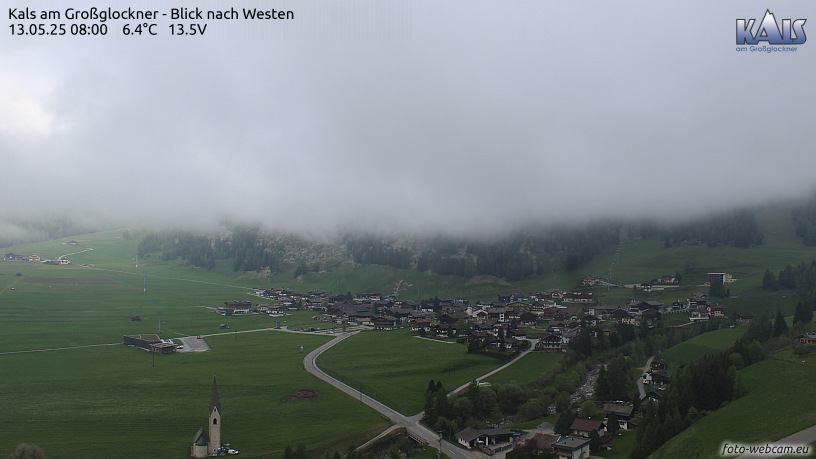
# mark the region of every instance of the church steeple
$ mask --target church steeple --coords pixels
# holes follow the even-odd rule
[[[218,389],[215,376],[214,376],[213,380],[212,391],[209,410],[210,414],[214,411],[212,410],[216,409],[220,415],[221,411],[220,397],[219,399]]]
[[[209,416],[209,439],[208,452],[210,456],[216,455],[221,446],[221,434],[220,430],[221,426],[221,405],[215,376],[214,376],[210,403]]]

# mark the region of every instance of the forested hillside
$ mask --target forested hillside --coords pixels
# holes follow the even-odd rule
[[[253,271],[277,273],[294,268],[294,277],[310,272],[328,271],[342,262],[349,261],[359,265],[379,265],[440,275],[453,275],[468,278],[481,275],[493,276],[511,282],[555,272],[571,271],[589,262],[608,247],[618,244],[624,238],[662,238],[666,248],[676,245],[694,245],[746,247],[762,244],[763,240],[753,211],[743,210],[697,220],[669,225],[640,221],[600,221],[579,226],[531,226],[493,238],[405,235],[384,236],[372,233],[345,232],[331,241],[315,241],[294,235],[267,232],[257,227],[235,227],[214,236],[187,232],[153,232],[144,237],[139,246],[141,256],[157,256],[164,260],[179,260],[201,268],[212,269],[218,261],[230,261],[234,271]]]

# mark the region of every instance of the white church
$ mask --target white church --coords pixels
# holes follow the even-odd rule
[[[214,376],[209,411],[208,431],[206,433],[202,426],[195,435],[191,449],[191,456],[197,458],[204,458],[210,456],[217,456],[220,449],[221,437],[221,406],[215,377]]]

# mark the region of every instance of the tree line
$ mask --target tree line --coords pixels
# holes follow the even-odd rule
[[[759,231],[754,212],[746,210],[729,212],[688,223],[676,224],[660,230],[660,237],[666,248],[673,246],[698,242],[703,243],[710,247],[725,246],[732,246],[745,248],[755,245],[761,245],[764,241],[764,235]]]

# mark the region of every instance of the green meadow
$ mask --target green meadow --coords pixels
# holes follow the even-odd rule
[[[816,366],[809,361],[804,364],[792,357],[792,352],[788,349],[740,371],[751,390],[747,395],[706,416],[665,444],[651,456],[657,459],[662,458],[693,457],[709,458],[720,457],[723,442],[757,445],[779,440],[816,424],[816,412],[812,408],[816,402],[812,381],[816,376]]]
[[[324,371],[403,414],[410,416],[424,410],[425,392],[431,379],[442,382],[446,390],[450,391],[502,365],[503,360],[479,354],[468,354],[463,344],[425,339],[412,336],[410,330],[405,329],[389,332],[365,332],[340,342],[322,355],[317,363]]]
[[[200,426],[206,426],[212,379],[217,377],[223,413],[222,441],[231,443],[249,458],[280,454],[287,445],[305,444],[316,449],[336,441],[384,428],[388,423],[381,416],[302,370],[303,355],[326,342],[329,337],[268,331],[206,337],[212,352],[177,354],[154,357],[145,351],[119,345],[34,353],[0,355],[0,404],[3,408],[3,427],[0,431],[0,451],[9,452],[20,442],[36,443],[51,457],[120,457],[157,458],[188,457],[193,436]],[[320,395],[316,399],[286,402],[285,395],[302,388],[314,389]]]
[[[508,367],[489,377],[483,380],[495,385],[508,384],[508,383],[521,384],[536,382],[542,377],[556,366],[563,359],[564,353],[542,352],[530,352],[520,359]]]
[[[701,358],[706,355],[724,351],[733,346],[736,341],[746,332],[748,326],[742,326],[734,328],[725,328],[704,333],[674,346],[661,353],[660,358],[666,361],[669,365],[670,372],[675,372],[678,368]]]

